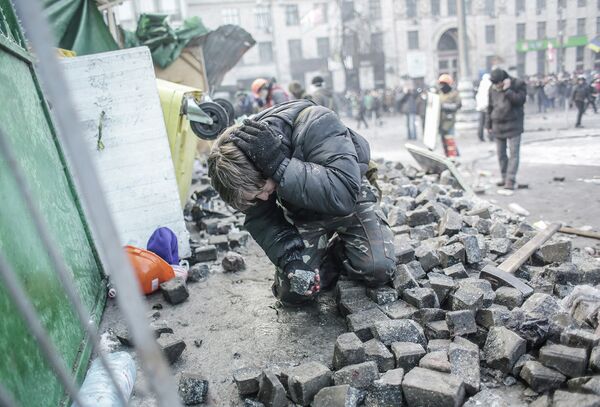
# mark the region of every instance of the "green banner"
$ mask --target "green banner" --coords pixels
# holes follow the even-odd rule
[[[517,52],[524,52],[546,50],[551,45],[552,48],[561,48],[561,46],[559,40],[555,38],[548,38],[540,40],[521,40],[517,42]],[[584,46],[588,44],[588,40],[587,36],[583,35],[584,36],[572,36],[565,39],[563,43],[562,48],[575,47],[580,46]]]

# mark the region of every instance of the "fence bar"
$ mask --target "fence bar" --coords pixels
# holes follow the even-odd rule
[[[42,86],[53,105],[53,111],[57,129],[57,135],[61,146],[65,151],[79,195],[104,267],[118,291],[117,300],[133,338],[139,358],[149,381],[156,393],[160,407],[177,407],[181,406],[172,374],[160,349],[146,321],[145,314],[146,308],[131,266],[121,245],[92,160],[87,147],[81,137],[80,123],[69,92],[69,88],[59,64],[51,41],[53,37],[38,0],[18,0],[15,5],[30,42],[40,62],[35,68],[40,75]]]
[[[17,405],[12,396],[6,389],[3,385],[4,384],[0,383],[0,407],[17,407]]]
[[[117,381],[115,374],[110,368],[103,351],[99,348],[100,338],[96,326],[92,323],[90,323],[91,317],[88,311],[82,302],[74,283],[71,274],[67,265],[50,236],[49,230],[40,212],[38,207],[34,202],[34,198],[29,187],[22,171],[16,160],[15,155],[7,139],[6,133],[0,127],[0,157],[4,157],[15,180],[18,189],[25,202],[26,207],[30,214],[42,243],[48,254],[51,262],[57,272],[60,281],[78,316],[80,324],[87,334],[112,382],[123,406],[127,405],[127,399]]]
[[[14,271],[1,252],[0,255],[0,275],[4,281],[5,287],[10,297],[27,324],[28,328],[40,347],[46,359],[57,375],[67,393],[76,401],[79,406],[83,406],[78,397],[78,390],[74,379],[67,370],[64,360],[59,357],[59,352],[55,347],[39,319],[36,310],[29,300],[26,292],[19,281]]]

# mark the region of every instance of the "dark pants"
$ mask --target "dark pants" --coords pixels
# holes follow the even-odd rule
[[[361,280],[370,286],[378,286],[389,282],[393,276],[395,269],[394,235],[387,223],[377,202],[365,202],[357,204],[355,213],[347,216],[328,219],[330,220],[295,224],[305,243],[305,248],[302,254],[303,260],[314,269],[319,269],[322,285],[325,286],[328,282],[335,282],[340,273],[346,275],[351,279]],[[309,302],[315,298],[290,292],[289,280],[278,270],[275,274],[275,281],[273,285],[273,292],[280,301],[287,305],[299,305]]]
[[[575,104],[576,106],[578,111],[577,118],[576,126],[580,126],[581,124],[582,115],[584,114],[585,110],[585,102],[583,101],[577,101],[576,99]]]
[[[484,135],[484,131],[487,113],[484,111],[480,111],[479,113],[478,132],[478,136],[480,140],[481,141],[485,141]]]
[[[502,179],[506,182],[516,183],[516,175],[519,164],[519,158],[521,135],[519,135],[508,138],[500,138],[496,136],[497,153],[499,162]]]
[[[408,136],[408,140],[415,140],[417,139],[416,128],[416,114],[414,113],[406,113],[407,131]]]

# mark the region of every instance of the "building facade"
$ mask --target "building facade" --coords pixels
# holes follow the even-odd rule
[[[431,84],[441,72],[458,76],[457,0],[157,0],[133,0],[137,8],[132,14],[151,6],[157,10],[175,6],[178,18],[199,15],[207,27],[214,28],[224,24],[237,24],[249,31],[258,43],[249,50],[237,66],[225,76],[223,87],[230,89],[246,87],[257,77],[275,78],[284,85],[295,79],[307,87],[315,74],[325,76],[336,91],[400,86],[410,80],[418,84]],[[600,0],[465,0],[469,64],[473,80],[495,65],[500,65],[521,76],[567,71],[600,69],[600,56],[586,47],[588,41],[600,34]]]

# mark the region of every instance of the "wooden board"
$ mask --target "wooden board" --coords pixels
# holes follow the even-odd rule
[[[431,150],[434,150],[439,137],[440,106],[440,99],[438,94],[429,92],[427,96],[425,126],[423,140],[424,145]]]
[[[189,235],[184,222],[169,144],[159,98],[151,56],[147,47],[140,47],[62,60],[84,131],[83,135],[95,159],[96,167],[123,244],[145,248],[149,237],[156,228],[163,226],[169,227],[178,236],[180,258],[190,256]],[[98,149],[98,126],[104,110],[102,137],[104,149]]]

